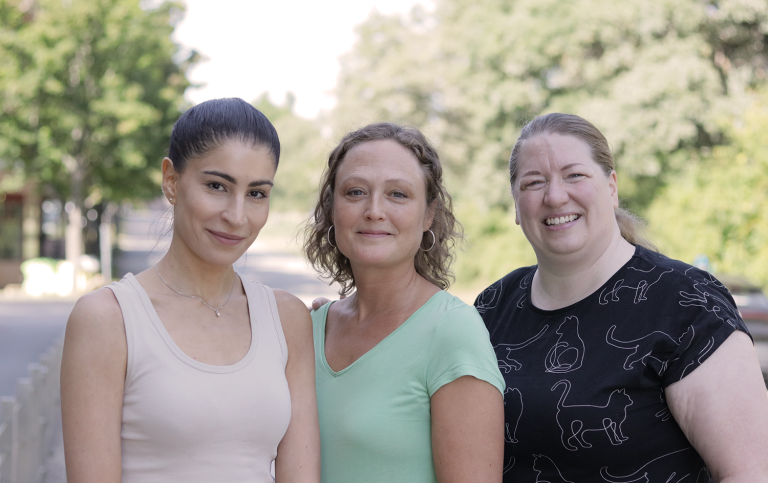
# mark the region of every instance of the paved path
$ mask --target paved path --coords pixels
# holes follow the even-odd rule
[[[49,300],[44,302],[24,300],[0,300],[0,396],[13,396],[16,392],[16,382],[19,377],[26,377],[28,364],[37,361],[39,356],[62,334],[74,301]]]

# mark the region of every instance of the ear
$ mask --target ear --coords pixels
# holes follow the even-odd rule
[[[177,197],[177,185],[179,176],[174,167],[172,160],[166,156],[162,162],[162,190],[166,197],[172,205],[175,204]]]
[[[425,232],[431,228],[434,218],[438,201],[436,198],[434,201],[427,206],[425,220],[424,218],[423,230],[421,231]]]
[[[609,176],[609,191],[613,204],[614,209],[617,209],[619,207],[618,188],[617,178],[617,174],[614,169]]]
[[[514,192],[513,195],[513,199],[515,214],[515,224],[519,226],[520,224],[518,208],[518,205],[516,200],[514,197]]]

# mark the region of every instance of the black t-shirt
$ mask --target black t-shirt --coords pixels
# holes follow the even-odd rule
[[[507,388],[504,396],[506,432],[504,482],[710,482],[711,478],[703,461],[687,440],[670,413],[662,388],[682,379],[702,363],[734,330],[748,332],[727,289],[708,273],[638,246],[633,257],[597,291],[571,306],[551,311],[540,310],[529,302],[534,266],[515,270],[483,291],[474,303],[487,326]]]

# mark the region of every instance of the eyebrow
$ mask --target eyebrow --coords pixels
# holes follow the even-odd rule
[[[413,181],[408,178],[392,178],[384,180],[384,183],[402,183],[412,185]],[[352,176],[342,180],[342,183],[351,182],[363,182],[367,181],[366,178],[358,176]]]
[[[204,174],[206,174],[220,177],[230,182],[230,183],[237,184],[236,179],[228,174],[216,171],[203,171]],[[273,182],[269,180],[264,179],[260,180],[253,181],[248,184],[248,187],[254,187],[266,185],[273,186]]]
[[[575,166],[579,165],[583,165],[583,163],[571,163],[569,164],[564,166],[559,170],[561,171],[565,171]],[[533,175],[539,175],[543,174],[539,171],[533,170],[527,172],[520,176],[521,178],[526,176]]]

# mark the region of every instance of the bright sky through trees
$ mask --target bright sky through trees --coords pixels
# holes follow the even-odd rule
[[[185,17],[177,26],[174,39],[187,47],[196,49],[209,59],[193,69],[189,75],[193,82],[207,84],[199,89],[190,88],[185,97],[194,104],[216,97],[241,97],[249,102],[267,90],[274,101],[282,102],[287,91],[292,91],[296,96],[296,113],[313,118],[319,110],[332,107],[334,101],[328,92],[334,87],[339,66],[338,56],[351,48],[355,38],[354,27],[366,19],[373,8],[383,13],[406,12],[416,3],[430,4],[429,0],[328,0],[320,2],[311,0],[286,0],[278,1],[256,0],[184,0],[187,6]]]

